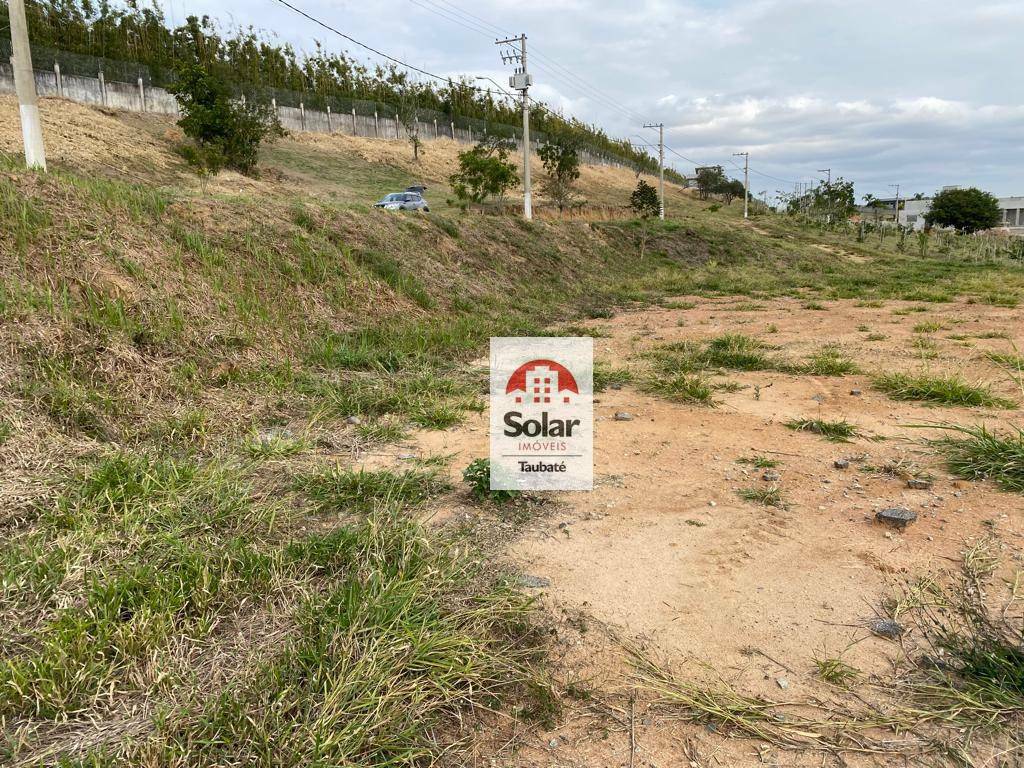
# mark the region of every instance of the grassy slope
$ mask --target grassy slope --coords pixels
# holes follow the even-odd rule
[[[443,212],[422,217],[371,212],[364,202],[412,177],[443,187],[444,162],[412,168],[399,146],[376,163],[346,142],[287,140],[268,151],[262,181],[225,176],[204,197],[172,157],[166,124],[105,116],[158,154],[151,181],[134,165],[130,180],[70,151],[47,178],[25,173],[11,159],[0,175],[0,320],[0,523],[8,540],[0,551],[2,644],[7,663],[0,671],[0,707],[9,758],[90,748],[101,762],[113,753],[161,764],[358,762],[377,765],[413,762],[452,737],[450,714],[475,700],[544,718],[551,705],[534,680],[526,604],[511,591],[479,573],[477,557],[423,534],[402,511],[428,500],[439,482],[426,464],[405,475],[359,476],[337,466],[337,459],[413,428],[446,426],[480,403],[481,379],[465,366],[494,334],[542,332],[553,323],[675,293],[798,294],[816,298],[878,296],[940,300],[960,291],[1005,302],[1024,292],[1020,269],[950,257],[919,259],[773,220],[742,225],[736,205],[718,210],[673,190],[667,224],[655,224],[642,261],[637,258],[637,226],[631,223],[537,222]],[[588,198],[609,203],[628,193],[633,176],[589,170],[583,180]],[[423,719],[409,718],[409,701],[421,702]]]

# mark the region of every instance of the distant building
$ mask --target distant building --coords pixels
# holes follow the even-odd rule
[[[1002,217],[999,227],[1006,228],[1011,234],[1024,235],[1024,196],[998,198]],[[917,230],[923,229],[925,225],[924,215],[930,210],[931,197],[919,200],[910,199],[902,201],[902,206],[899,215],[899,223]]]

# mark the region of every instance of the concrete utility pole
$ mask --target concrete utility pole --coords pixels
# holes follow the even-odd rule
[[[664,123],[656,124],[644,124],[643,128],[658,128],[659,132],[659,218],[664,221],[665,217],[664,184]]]
[[[895,213],[895,221],[898,226],[899,222],[899,214],[900,192],[900,184],[898,183],[896,184],[889,184],[888,186],[891,188],[895,187],[896,193],[896,197],[894,209]]]
[[[13,55],[12,63],[21,122],[26,163],[27,167],[46,171],[45,153],[29,42],[24,0],[9,0],[9,13]]]
[[[832,206],[831,187],[831,167],[826,169],[818,169],[818,173],[827,173],[827,180],[826,184],[829,192],[828,205],[828,212],[826,216],[826,224],[831,224],[831,210]]]
[[[523,165],[524,201],[524,218],[532,221],[532,196],[530,170],[529,105],[528,89],[532,82],[532,76],[527,73],[527,37],[524,33],[520,36],[496,41],[496,45],[508,45],[513,46],[518,43],[518,51],[513,47],[508,53],[502,52],[501,56],[504,63],[516,62],[520,65],[509,79],[509,86],[522,92],[523,126],[523,143],[524,161]]]
[[[734,156],[742,156],[745,158],[744,171],[744,188],[745,192],[744,197],[744,219],[748,219],[749,205],[749,152],[741,152],[739,153],[733,153]]]

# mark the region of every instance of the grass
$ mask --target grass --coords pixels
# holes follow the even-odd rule
[[[1024,494],[1024,429],[1011,427],[1008,432],[991,431],[983,426],[947,426],[945,436],[928,442],[943,457],[950,471],[963,478],[974,480],[990,479],[1005,490]]]
[[[770,347],[752,337],[736,333],[728,333],[708,339],[704,342],[684,341],[659,347],[650,353],[656,371],[664,375],[674,375],[682,373],[696,373],[708,370],[721,369],[749,371],[766,370],[789,370],[789,365],[770,354]]]
[[[937,332],[943,330],[948,330],[949,326],[943,323],[936,321],[927,321],[916,324],[913,328],[913,333],[925,334]]]
[[[499,503],[505,503],[521,496],[521,492],[514,490],[491,489],[491,465],[489,459],[479,458],[474,460],[463,470],[463,480],[470,485],[470,494],[478,501],[489,501]]]
[[[309,442],[301,436],[294,436],[284,431],[273,430],[260,432],[254,430],[243,444],[243,450],[253,458],[260,459],[282,458],[297,455],[309,449]]]
[[[680,373],[672,375],[652,376],[644,379],[641,385],[643,391],[658,395],[672,402],[713,407],[715,403],[713,396],[715,390],[712,384],[703,376]]]
[[[322,513],[349,511],[369,512],[382,505],[413,505],[420,504],[447,487],[448,483],[436,470],[408,469],[402,471],[351,469],[336,467],[299,475],[295,480],[295,487],[309,499],[315,509]]]
[[[193,711],[163,720],[154,751],[168,759],[187,755],[192,764],[241,764],[271,748],[274,764],[392,766],[433,762],[450,749],[446,726],[461,710],[507,702],[526,720],[550,717],[551,697],[530,666],[537,642],[529,627],[530,602],[494,579],[484,562],[467,557],[455,542],[445,545],[429,540],[419,526],[394,511],[376,510],[360,526],[311,537],[290,549],[290,556],[315,568],[324,585],[298,611],[295,634],[269,659]]]
[[[739,489],[738,494],[743,500],[751,502],[757,503],[763,506],[769,506],[784,509],[786,506],[780,489],[774,485],[769,486],[762,486]]]
[[[613,387],[621,387],[632,382],[632,374],[629,369],[621,367],[613,367],[601,361],[595,361],[593,372],[593,386],[595,392],[602,392]]]
[[[793,430],[809,432],[820,435],[831,442],[847,442],[860,435],[859,428],[845,420],[829,421],[818,419],[795,419],[785,423],[786,427]]]
[[[825,682],[841,687],[847,687],[861,676],[860,670],[844,662],[840,657],[814,657],[813,662],[816,675]]]
[[[836,345],[831,344],[825,346],[809,358],[803,367],[803,371],[812,375],[827,376],[843,376],[858,372],[858,365]]]
[[[762,455],[758,455],[751,457],[742,457],[736,460],[738,463],[750,465],[756,468],[764,469],[780,467],[780,461]]]
[[[992,407],[1010,409],[1018,407],[1013,401],[994,395],[989,388],[981,385],[971,384],[952,374],[943,375],[892,373],[887,373],[874,377],[873,384],[875,388],[898,400],[913,400],[951,406]]]

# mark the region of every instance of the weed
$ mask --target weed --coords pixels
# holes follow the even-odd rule
[[[295,488],[303,493],[319,511],[332,513],[361,512],[366,513],[386,505],[414,505],[423,503],[433,496],[449,487],[448,483],[437,471],[409,469],[400,472],[386,469],[378,470],[351,470],[336,466],[295,477]]]
[[[1024,428],[1014,428],[1008,433],[991,432],[984,426],[946,426],[947,433],[944,437],[928,442],[943,456],[950,470],[960,477],[971,479],[990,479],[1006,490],[1024,493]]]
[[[593,370],[593,387],[595,392],[602,392],[610,388],[618,388],[629,383],[632,379],[632,374],[627,368],[613,368],[600,361],[596,361]]]
[[[813,661],[816,673],[820,679],[837,686],[846,687],[860,676],[860,671],[837,657],[815,657]]]
[[[808,301],[803,304],[802,308],[806,310],[810,310],[821,311],[826,310],[826,306],[820,302],[814,301]]]
[[[508,502],[520,496],[521,492],[514,490],[491,489],[491,464],[489,459],[478,458],[469,463],[463,472],[463,480],[470,485],[470,493],[477,501]]]
[[[760,469],[776,468],[780,465],[779,461],[763,455],[759,455],[751,457],[742,457],[736,460],[738,463],[747,464]]]
[[[393,444],[399,442],[405,438],[407,434],[405,427],[399,421],[386,419],[379,419],[373,421],[360,423],[356,428],[356,432],[365,442],[376,444]]]
[[[844,420],[834,421],[827,421],[819,419],[795,419],[785,423],[786,427],[793,430],[809,432],[820,435],[833,442],[847,442],[860,435],[859,431],[856,426]]]
[[[700,375],[679,374],[648,377],[642,383],[642,389],[647,392],[653,393],[673,402],[711,406],[716,405],[713,396],[713,388],[707,379]]]
[[[696,302],[690,301],[669,300],[662,303],[663,308],[673,310],[688,310],[693,309],[697,306]]]
[[[973,385],[953,375],[943,375],[888,373],[874,377],[873,384],[875,388],[898,400],[915,400],[951,406],[970,406],[993,407],[1011,409],[1016,407],[1015,403],[1007,399],[996,396],[986,387],[979,385]]]
[[[769,506],[784,509],[786,505],[783,499],[781,491],[776,485],[769,486],[744,488],[739,490],[738,494],[743,500],[757,503],[763,506]]]
[[[889,338],[889,336],[885,334],[879,333],[869,333],[865,338],[866,341],[883,341]]]
[[[243,450],[252,457],[258,459],[281,458],[295,455],[306,451],[309,446],[308,441],[302,437],[296,437],[286,431],[278,430],[268,430],[258,431],[254,430],[243,443]]]
[[[858,372],[858,368],[854,361],[836,345],[831,344],[824,347],[809,358],[803,367],[803,371],[812,375],[827,376],[842,376]]]

